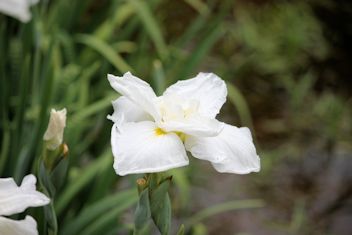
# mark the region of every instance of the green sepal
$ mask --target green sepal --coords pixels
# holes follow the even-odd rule
[[[68,158],[64,158],[57,164],[50,174],[50,179],[56,190],[59,190],[63,184],[64,184],[68,168],[69,160]]]
[[[147,174],[147,183],[150,190],[151,191],[152,191],[158,187],[159,183],[160,182],[162,177],[161,173],[156,174],[154,173],[150,173],[152,174]]]
[[[47,148],[45,144],[44,145],[43,151],[42,154],[42,158],[44,162],[46,168],[51,171],[64,159],[67,157],[67,153],[68,149],[66,144],[64,143],[54,150],[51,150]]]

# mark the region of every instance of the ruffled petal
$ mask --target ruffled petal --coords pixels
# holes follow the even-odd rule
[[[197,76],[191,79],[178,81],[178,82],[166,89],[163,95],[170,96],[175,95],[181,97],[187,97],[187,99],[191,100],[193,99],[199,101],[199,111],[201,115],[206,116],[214,119],[219,112],[222,106],[226,102],[227,90],[226,85],[224,81],[216,75],[212,73],[199,73]]]
[[[115,123],[112,128],[111,139],[112,149],[114,157],[114,169],[118,175],[123,175],[139,173],[146,173],[159,172],[178,167],[188,165],[189,161],[186,154],[183,144],[179,137],[174,133],[166,133],[157,127],[154,122],[144,121],[145,122],[131,123],[126,123],[118,127]]]
[[[225,125],[221,133],[215,137],[199,137],[187,136],[185,141],[186,149],[191,152],[194,157],[201,159],[210,161],[214,167],[218,172],[245,174],[252,172],[258,172],[260,169],[260,159],[256,152],[249,129],[247,128],[239,128],[226,124]]]
[[[218,121],[218,120],[205,117],[196,114],[183,119],[167,120],[169,121],[157,123],[164,130],[168,132],[172,131],[176,132],[180,132],[185,134],[194,136],[203,137],[217,136],[221,131],[223,129],[224,123]]]
[[[160,115],[158,110],[155,104],[157,98],[154,92],[148,83],[134,76],[130,72],[126,72],[122,77],[115,76],[108,73],[108,79],[112,87],[118,92],[122,95],[126,97],[136,105],[146,112],[150,114],[155,120],[160,120]]]
[[[50,202],[50,199],[42,193],[37,191],[35,186],[36,182],[36,179],[34,175],[27,175],[23,180],[21,185],[19,188],[12,178],[4,178],[0,179],[0,215],[10,215],[23,212],[26,208],[30,207],[34,207],[46,205]]]
[[[30,216],[26,216],[24,220],[14,220],[10,219],[0,216],[0,231],[1,235],[38,235],[37,226],[36,221]]]
[[[193,99],[188,99],[188,97],[181,97],[175,94],[169,94],[158,97],[157,102],[157,107],[159,108],[161,116],[161,120],[156,124],[161,128],[167,132],[173,131],[174,132],[179,132],[190,135],[200,136],[202,137],[215,136],[219,134],[223,127],[223,124],[216,119],[201,115],[199,112],[199,101]]]
[[[119,98],[112,102],[114,112],[111,116],[109,114],[107,118],[120,125],[121,124],[125,122],[137,122],[149,120],[152,120],[152,117],[146,112],[137,105],[124,96],[119,97]]]

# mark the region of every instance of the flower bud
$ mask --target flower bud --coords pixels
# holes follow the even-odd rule
[[[46,143],[46,148],[50,150],[54,150],[56,149],[62,144],[63,140],[63,135],[64,129],[66,125],[66,114],[67,112],[65,107],[64,109],[57,111],[54,109],[51,110],[50,118],[48,126],[43,138]]]
[[[148,186],[147,182],[145,178],[138,178],[140,179],[136,179],[138,180],[136,181],[139,194],[146,188],[148,187]]]

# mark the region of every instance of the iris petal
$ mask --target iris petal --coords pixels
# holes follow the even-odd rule
[[[197,76],[191,79],[178,81],[178,82],[166,89],[163,95],[166,96],[173,96],[186,97],[190,100],[195,100],[199,101],[199,111],[200,115],[212,118],[215,118],[219,112],[222,106],[226,102],[227,90],[226,85],[224,81],[216,75],[212,73],[199,73]]]
[[[213,167],[219,172],[246,174],[252,172],[258,172],[260,169],[260,160],[257,154],[248,128],[239,128],[226,124],[225,126],[220,134],[215,137],[199,137],[187,136],[185,143],[187,150],[191,152],[194,157],[212,162]]]
[[[23,212],[26,208],[31,207],[43,206],[49,203],[50,199],[40,192],[36,191],[36,179],[34,175],[27,175],[23,180],[21,185],[19,188],[12,178],[4,178],[0,179],[0,215],[10,215]]]
[[[124,122],[136,122],[148,120],[152,120],[152,117],[146,112],[126,97],[124,96],[119,97],[119,98],[112,102],[114,112],[112,115],[108,115],[108,119],[109,119],[116,123],[121,124]]]
[[[126,97],[136,105],[146,112],[150,114],[155,120],[160,120],[160,115],[158,110],[155,104],[157,98],[154,92],[148,83],[134,76],[130,72],[126,72],[122,77],[115,76],[108,73],[108,79],[112,87],[118,92],[122,95]]]
[[[24,220],[14,220],[10,219],[0,216],[0,227],[1,235],[38,235],[37,226],[36,221],[30,216],[26,216]]]
[[[195,114],[189,117],[182,119],[180,119],[170,120],[166,122],[162,122],[158,125],[162,128],[167,131],[172,131],[184,133],[188,135],[203,137],[216,136],[220,133],[223,128],[223,123],[215,119],[212,119]]]
[[[167,133],[156,126],[154,122],[146,121],[135,123],[126,123],[118,127],[115,123],[112,128],[111,141],[114,158],[114,168],[117,174],[122,175],[141,173],[148,173],[165,171],[170,169],[187,165],[189,162],[182,142],[176,133]]]

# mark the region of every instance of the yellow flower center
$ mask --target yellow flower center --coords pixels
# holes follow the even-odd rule
[[[156,136],[166,135],[165,134],[167,133],[165,131],[160,128],[156,128],[155,131]]]
[[[155,135],[157,136],[161,136],[167,134],[167,132],[162,129],[158,127],[153,131],[155,131]],[[184,133],[180,132],[172,132],[174,133],[180,138],[182,142],[185,142],[186,135]]]

